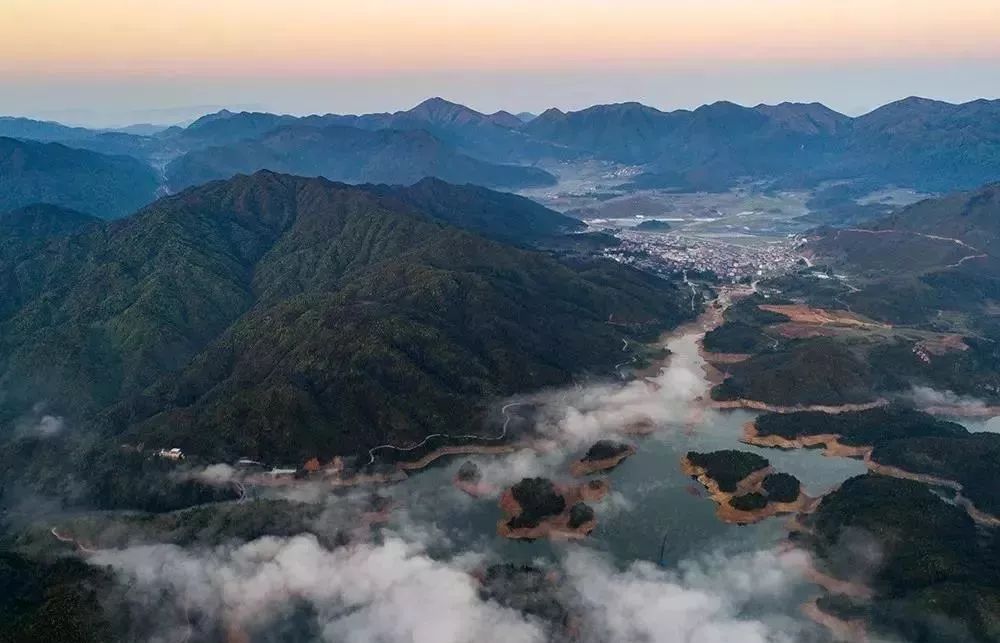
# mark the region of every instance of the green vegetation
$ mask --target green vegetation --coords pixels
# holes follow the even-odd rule
[[[582,502],[578,502],[571,507],[568,524],[570,528],[577,528],[595,519],[595,513],[592,507]]]
[[[749,296],[739,299],[727,308],[724,313],[724,321],[734,323],[740,323],[757,327],[790,321],[786,315],[761,309],[759,305],[779,305],[793,303],[789,300],[775,297],[765,297],[758,292]]]
[[[774,348],[777,340],[771,337],[759,327],[736,321],[738,322],[727,322],[705,334],[703,342],[704,347],[708,352],[742,354],[766,352]]]
[[[415,443],[431,432],[475,433],[492,401],[522,391],[563,384],[582,372],[608,372],[619,359],[622,337],[647,338],[691,315],[687,295],[671,283],[610,262],[560,262],[543,253],[514,248],[441,223],[499,230],[498,217],[524,204],[523,199],[432,182],[396,194],[383,188],[358,188],[264,172],[198,188],[163,200],[114,225],[63,231],[26,253],[2,246],[0,275],[16,274],[16,301],[0,303],[0,378],[4,391],[0,422],[12,423],[42,399],[52,400],[52,412],[83,428],[100,428],[101,439],[92,445],[67,445],[69,460],[88,468],[102,461],[80,449],[105,452],[123,442],[177,448],[214,460],[246,456],[282,464],[362,452],[380,443]],[[524,207],[517,216],[528,228],[550,214]]]
[[[611,440],[599,440],[590,447],[582,459],[585,461],[597,461],[615,457],[629,450],[630,446],[624,443]]]
[[[962,484],[962,494],[970,499],[977,508],[995,516],[1000,516],[1000,434],[988,433],[966,433],[961,435],[917,437],[881,442],[876,445],[871,457],[877,462],[897,467],[912,473],[923,474],[954,481]]]
[[[1000,600],[1000,568],[997,564],[998,539],[995,529],[980,533],[964,510],[948,503],[921,483],[868,474],[851,479],[823,499],[816,513],[806,519],[816,534],[808,543],[835,577],[858,580],[858,574],[870,571],[875,575],[867,580],[876,591],[876,600],[869,618],[876,631],[905,635],[905,640],[928,642],[963,641],[995,641],[1000,634],[995,612]]]
[[[512,528],[536,527],[542,519],[561,514],[566,508],[565,500],[551,481],[545,478],[526,478],[514,485],[511,490],[513,497],[522,508],[522,512],[508,522]]]
[[[712,389],[712,399],[721,401],[743,399],[784,406],[811,405],[834,405],[871,402],[876,398],[870,365],[843,343],[829,338],[791,341],[777,352],[755,355],[745,362],[730,365],[730,377]]]
[[[0,631],[0,641],[14,643],[40,643],[54,641],[70,643],[96,643],[115,639],[112,621],[104,611],[102,603],[108,596],[113,580],[104,571],[73,558],[62,558],[51,561],[31,560],[18,554],[0,551],[0,622],[4,623]]]
[[[964,437],[968,432],[959,424],[942,420],[926,413],[899,406],[891,406],[860,411],[832,414],[817,412],[800,412],[784,414],[768,413],[758,416],[754,422],[761,437],[773,435],[792,440],[805,436],[832,434],[841,436],[840,443],[851,446],[871,446],[895,439],[934,436]]]
[[[765,458],[753,453],[734,450],[723,450],[708,453],[688,452],[686,456],[688,461],[695,466],[705,469],[705,474],[717,483],[721,491],[732,492],[736,490],[738,483],[753,473],[769,466],[769,462]]]
[[[795,476],[785,473],[774,473],[767,476],[763,481],[762,486],[767,496],[767,500],[783,503],[788,503],[796,501],[799,497],[801,492],[801,483]]]
[[[650,220],[642,221],[634,227],[634,230],[642,232],[666,232],[671,230],[671,226],[667,221],[655,220]]]
[[[735,509],[742,511],[757,511],[765,508],[769,502],[768,497],[759,493],[754,492],[731,498],[729,504]]]
[[[154,199],[158,185],[153,169],[130,157],[112,156],[67,147],[56,143],[43,143],[0,137],[0,213],[39,203],[48,203],[89,213],[102,218],[122,217]]]

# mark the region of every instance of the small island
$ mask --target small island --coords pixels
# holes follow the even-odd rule
[[[571,465],[571,471],[572,475],[579,477],[609,470],[616,467],[627,458],[636,453],[635,447],[629,444],[608,440],[600,440],[591,446],[583,457]]]
[[[592,508],[585,503],[599,501],[608,493],[609,485],[606,480],[595,479],[581,485],[571,486],[557,485],[547,478],[524,478],[501,496],[500,506],[506,516],[498,524],[498,533],[506,538],[532,540],[542,538],[564,539],[581,538],[589,534],[596,525],[596,517]]]
[[[717,506],[717,516],[725,522],[735,524],[750,524],[778,514],[808,511],[814,506],[815,501],[803,493],[798,479],[788,473],[775,473],[765,458],[752,453],[733,450],[725,450],[708,453],[689,452],[682,462],[682,469],[704,486]]]
[[[476,497],[481,497],[493,495],[497,492],[497,489],[491,485],[483,481],[482,471],[478,465],[470,460],[463,463],[457,472],[453,480],[453,484],[459,489],[471,496]]]

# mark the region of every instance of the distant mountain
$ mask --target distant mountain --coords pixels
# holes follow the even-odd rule
[[[620,162],[645,166],[647,173],[636,180],[637,187],[675,187],[691,189],[724,189],[743,177],[773,177],[801,173],[802,168],[819,158],[829,144],[830,134],[839,115],[811,105],[786,104],[775,107],[746,108],[728,102],[719,102],[690,111],[663,112],[638,103],[596,106],[577,112],[566,113],[549,109],[521,129],[534,137],[555,142],[583,154]]]
[[[385,442],[411,443],[432,432],[474,429],[491,400],[542,386],[562,384],[587,369],[607,370],[621,357],[622,337],[651,334],[689,315],[687,295],[675,284],[608,262],[566,264],[540,253],[493,241],[441,221],[492,231],[508,204],[543,216],[540,208],[513,197],[429,181],[398,191],[260,172],[198,187],[159,201],[123,221],[56,231],[41,247],[32,239],[30,252],[0,254],[0,275],[10,275],[17,301],[0,307],[0,422],[11,420],[42,399],[53,401],[55,412],[98,423],[111,444],[127,441],[176,446],[207,457],[256,456],[280,463],[359,452]],[[18,228],[45,229],[56,213],[41,210],[16,217]],[[518,214],[519,226],[532,215]]]
[[[852,119],[819,103],[803,104],[786,102],[776,105],[757,105],[754,110],[767,116],[775,128],[810,135],[834,135],[841,132],[850,125]]]
[[[857,119],[848,117],[816,103],[768,105],[747,108],[723,101],[691,111],[664,112],[636,103],[597,106],[576,112],[549,110],[525,125],[521,130],[534,138],[560,144],[580,154],[645,166],[649,173],[636,182],[645,187],[726,188],[743,177],[756,180],[769,179],[782,186],[811,186],[829,179],[861,179],[881,185],[896,184],[932,191],[966,189],[1000,178],[1000,101],[975,101],[961,105],[911,98],[885,106]]]
[[[430,176],[456,183],[471,183],[492,187],[515,188],[553,184],[556,180],[545,171],[530,167],[494,164],[469,157],[423,130],[405,131],[386,129],[372,131],[336,125],[313,127],[299,124],[274,130],[258,138],[192,152],[170,163],[167,169],[168,182],[175,189],[263,169],[309,176],[323,176],[330,179],[352,183],[411,184]]]
[[[0,137],[0,211],[10,210],[36,203],[45,202],[90,213],[107,219],[122,216],[153,200],[157,187],[157,179],[152,169],[135,159],[123,156],[110,156],[53,143],[44,143]]]
[[[522,124],[519,119],[503,111],[490,115],[484,114],[459,104],[439,98],[431,98],[409,110],[391,113],[356,116],[328,116],[319,118],[334,119],[340,124],[369,129],[425,130],[467,154],[486,160],[519,163],[545,158],[567,158],[567,152],[560,146],[527,135],[519,129]]]
[[[0,117],[0,137],[28,139],[46,142],[61,141],[92,136],[95,132],[86,128],[70,127],[56,122],[17,117]]]
[[[980,100],[958,105],[918,98],[909,98],[883,107],[856,119],[846,142],[843,165],[851,166],[858,175],[869,174],[891,183],[919,187],[927,191],[940,192],[972,188],[1000,179],[1000,100]],[[835,163],[832,170],[843,173]]]
[[[295,123],[298,119],[293,116],[256,112],[245,112],[235,113],[223,110],[216,113],[203,116],[181,131],[164,133],[164,138],[177,141],[186,149],[196,149],[209,146],[225,145],[259,137],[270,132],[279,127]]]
[[[633,188],[667,188],[689,190],[725,190],[744,180],[767,182],[777,189],[811,187],[833,180],[860,182],[873,187],[899,185],[929,192],[969,189],[1000,178],[1000,101],[979,100],[959,105],[919,98],[901,100],[854,119],[816,103],[786,103],[746,107],[723,101],[694,109],[665,112],[636,102],[595,106],[571,113],[552,108],[537,116],[499,111],[489,115],[441,98],[431,98],[408,110],[357,115],[326,114],[301,117],[269,113],[221,111],[201,117],[185,128],[173,127],[160,131],[97,131],[26,119],[0,118],[0,135],[50,141],[109,154],[127,154],[160,167],[168,160],[210,147],[229,146],[271,137],[276,130],[298,126],[319,129],[336,126],[369,130],[423,131],[463,155],[484,162],[505,165],[531,165],[541,160],[560,161],[599,159],[639,166],[644,171],[630,182]]]
[[[670,114],[636,103],[594,106],[581,111],[568,113],[555,109],[549,109],[523,126],[522,131],[535,138],[550,141],[569,148],[592,153],[600,157],[625,162],[643,163],[664,152],[665,140],[678,125],[682,117]]]

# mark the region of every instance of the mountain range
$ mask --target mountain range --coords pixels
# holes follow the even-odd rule
[[[413,442],[432,432],[474,430],[493,401],[521,391],[562,384],[587,370],[606,371],[621,358],[622,339],[672,325],[690,314],[689,297],[675,284],[608,261],[561,261],[526,247],[532,239],[558,234],[571,221],[524,198],[427,179],[410,188],[354,186],[263,171],[207,184],[158,201],[127,218],[110,223],[50,205],[31,208],[1,217],[0,272],[6,297],[0,308],[0,421],[11,421],[44,400],[54,413],[97,426],[114,440],[167,445],[218,458],[249,456],[289,462],[356,452],[386,442]]]
[[[0,118],[0,136],[62,144],[108,155],[128,155],[158,169],[159,180],[174,190],[209,179],[266,169],[354,182],[411,183],[426,176],[511,189],[553,184],[555,178],[535,165],[596,159],[638,166],[640,173],[626,186],[695,190],[723,190],[748,179],[780,188],[814,187],[829,181],[861,181],[873,188],[894,184],[932,193],[969,189],[1000,178],[1000,101],[979,100],[959,105],[910,97],[853,119],[817,103],[787,103],[746,107],[722,101],[695,109],[666,112],[637,103],[600,105],[568,113],[553,108],[535,117],[499,112],[488,115],[436,97],[405,111],[356,115],[327,114],[301,117],[259,112],[219,112],[201,117],[186,128],[172,127],[150,135],[121,131],[87,130],[27,119]],[[57,202],[105,216],[111,211],[96,212],[98,206],[58,195]]]
[[[538,168],[491,163],[468,156],[424,130],[383,129],[374,131],[339,125],[316,126],[296,124],[274,129],[260,137],[193,151],[171,162],[166,169],[168,183],[174,190],[241,173],[253,172],[261,168],[307,176],[318,176],[351,183],[384,183],[409,185],[425,177],[434,177],[455,183],[467,183],[500,188],[520,188],[555,184],[555,177]]]

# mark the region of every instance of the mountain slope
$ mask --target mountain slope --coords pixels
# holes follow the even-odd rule
[[[456,183],[473,183],[490,187],[516,188],[552,184],[555,178],[542,170],[528,167],[499,165],[481,161],[459,153],[430,134],[421,130],[403,131],[389,129],[373,131],[341,126],[312,127],[297,125],[276,130],[260,138],[192,152],[172,162],[167,168],[168,180],[175,189],[263,169],[309,176],[319,176],[351,183],[411,184],[429,176]]]
[[[90,213],[105,218],[122,216],[153,200],[157,187],[157,181],[152,169],[132,158],[106,155],[67,147],[56,143],[41,143],[0,137],[0,211],[10,210],[36,203],[45,202]]]
[[[456,186],[434,178],[428,178],[406,188],[379,186],[370,188],[398,200],[439,221],[474,231],[490,238],[520,243],[531,244],[559,234],[584,230],[587,226],[575,218],[558,214],[529,199],[508,193],[497,192],[474,185]]]
[[[567,383],[575,372],[608,368],[621,357],[621,334],[649,332],[684,318],[688,298],[674,285],[614,264],[565,265],[541,253],[517,249],[438,222],[441,216],[420,213],[421,201],[448,212],[497,207],[501,196],[431,184],[431,193],[414,195],[262,172],[206,185],[158,202],[127,219],[50,240],[40,257],[22,270],[51,271],[25,288],[17,308],[0,314],[0,404],[8,421],[44,398],[72,417],[92,417],[103,409],[101,425],[119,439],[169,444],[214,457],[254,454],[275,460],[353,453],[386,441],[414,441],[433,431],[475,430],[489,400],[543,386]],[[631,325],[607,325],[609,316]]]

